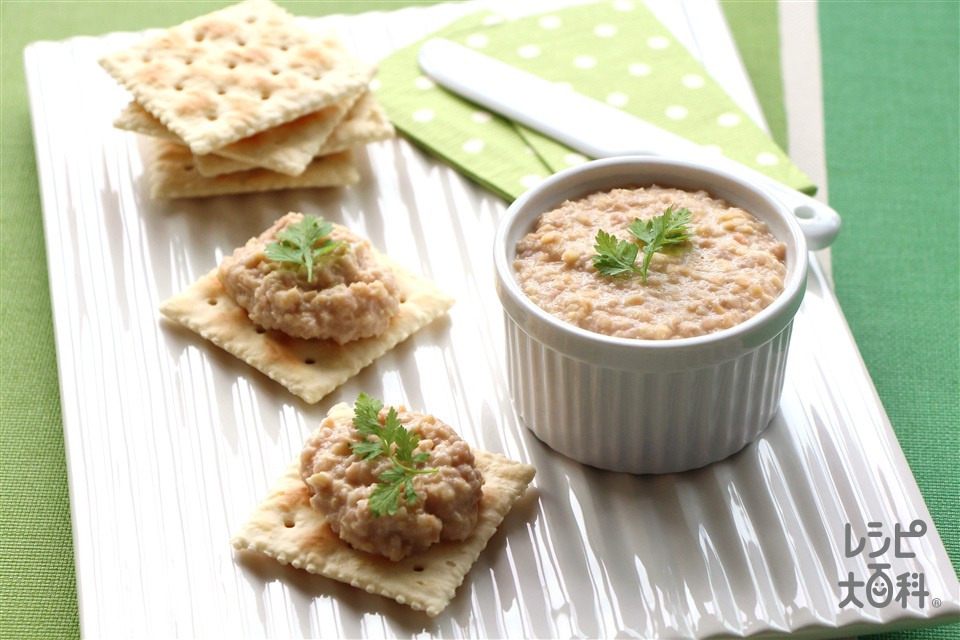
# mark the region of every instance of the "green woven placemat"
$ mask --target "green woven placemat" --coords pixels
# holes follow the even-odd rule
[[[844,216],[844,229],[833,248],[833,268],[837,295],[880,397],[956,570],[960,565],[960,307],[960,173],[958,125],[960,121],[960,17],[957,2],[900,2],[824,2],[819,5],[822,51],[828,175],[831,204]],[[960,638],[960,625],[901,635],[905,638]]]

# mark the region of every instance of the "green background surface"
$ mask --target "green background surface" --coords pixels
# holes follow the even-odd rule
[[[845,229],[832,251],[837,295],[878,392],[955,568],[959,566],[958,515],[960,504],[960,226],[960,87],[960,3],[954,2],[892,1],[868,2],[822,1],[819,6],[830,203],[844,215]],[[23,47],[33,41],[171,25],[223,6],[228,2],[69,2],[0,0],[0,311],[0,605],[0,638],[76,637],[79,631],[61,415],[39,193],[22,56]],[[770,35],[777,16],[775,2],[725,0],[724,6],[778,141],[786,140],[777,50]],[[412,2],[281,2],[298,16],[394,9]],[[910,638],[960,638],[960,624],[884,636]]]

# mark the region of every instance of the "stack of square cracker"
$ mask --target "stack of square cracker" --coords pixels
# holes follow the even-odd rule
[[[334,33],[316,34],[299,27],[292,16],[269,0],[248,0],[168,29],[129,48],[103,57],[99,63],[132,94],[134,99],[114,122],[116,127],[150,136],[152,152],[148,167],[152,198],[194,197],[301,187],[330,187],[351,185],[360,179],[351,150],[358,146],[392,137],[394,129],[368,87],[377,69],[349,54]]]

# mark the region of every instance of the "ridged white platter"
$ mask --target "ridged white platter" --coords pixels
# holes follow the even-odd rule
[[[960,612],[957,579],[819,265],[814,260],[807,296],[796,320],[781,411],[759,440],[733,458],[698,471],[658,477],[637,477],[586,469],[551,452],[519,423],[505,388],[502,315],[493,288],[491,240],[505,204],[401,139],[373,146],[361,155],[362,183],[343,191],[304,191],[162,203],[147,197],[141,141],[110,126],[128,96],[96,64],[97,57],[139,39],[140,33],[31,44],[25,56],[40,177],[65,429],[82,634],[88,637],[705,637],[793,632],[823,637],[935,623]],[[433,620],[385,599],[260,558],[235,555],[228,541],[333,403],[352,400],[362,391],[435,414],[455,426],[469,443],[537,466],[535,487],[508,516],[445,612]],[[157,304],[217,264],[220,258],[290,209],[326,216],[370,238],[374,245],[459,298],[451,313],[382,358],[316,406],[309,406],[229,355],[161,319]],[[869,522],[881,522],[887,534],[918,519],[928,524],[926,535],[903,543],[913,558],[890,558],[889,574],[922,573],[929,593],[922,609],[914,597],[883,607],[841,605],[841,580],[870,578],[867,555],[845,558],[845,523],[865,537]],[[373,62],[477,7],[469,3],[303,22],[337,29],[353,50]],[[705,46],[702,18],[692,36]]]

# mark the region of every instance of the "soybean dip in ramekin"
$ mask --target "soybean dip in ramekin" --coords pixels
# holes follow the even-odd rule
[[[653,185],[600,191],[565,202],[539,216],[535,228],[518,242],[515,265],[517,281],[524,293],[541,308],[564,321],[584,329],[610,336],[640,339],[673,339],[704,335],[735,326],[767,307],[783,291],[786,245],[775,238],[766,225],[747,212],[705,193]],[[669,214],[685,213],[689,222],[682,227],[686,237],[653,253],[642,278],[636,268],[611,274],[593,263],[598,256],[595,244],[598,231],[637,243],[628,230],[634,221],[659,222]]]
[[[759,185],[699,163],[635,156],[594,161],[558,173],[526,192],[509,207],[495,234],[494,257],[497,292],[504,310],[508,385],[516,408],[525,425],[544,443],[572,459],[599,468],[636,473],[664,473],[696,468],[730,456],[758,437],[778,410],[793,319],[803,298],[807,272],[807,242],[799,219],[780,201]],[[749,213],[774,237],[770,250],[784,271],[770,278],[783,282],[779,294],[770,293],[763,307],[738,322],[689,336],[669,334],[657,339],[605,335],[565,321],[531,301],[518,280],[516,266],[523,240],[534,230],[540,217],[565,203],[619,189],[649,189],[655,187],[717,200]],[[655,286],[676,263],[671,256],[651,260],[646,287]],[[695,308],[714,301],[680,302]],[[572,262],[591,257],[569,255]],[[747,290],[756,283],[740,280]],[[723,308],[723,295],[714,300]],[[684,330],[683,320],[672,324]]]

